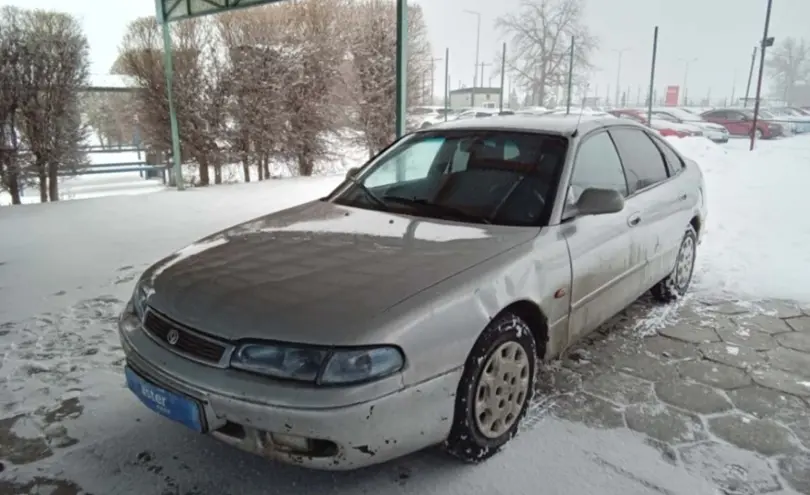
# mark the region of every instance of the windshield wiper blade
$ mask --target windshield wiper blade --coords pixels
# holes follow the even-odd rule
[[[360,181],[352,177],[347,177],[347,180],[355,186],[373,203],[381,208],[386,211],[391,211],[387,203],[383,199],[378,196]]]
[[[488,224],[492,224],[489,219],[468,213],[458,208],[446,205],[429,202],[425,199],[417,198],[410,198],[398,196],[385,196],[381,199],[386,202],[399,203],[409,206],[422,207],[435,210],[441,214],[449,215],[459,219]]]

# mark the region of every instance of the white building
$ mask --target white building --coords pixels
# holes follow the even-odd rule
[[[463,88],[449,91],[449,107],[455,110],[463,108],[468,108],[472,107],[472,95],[474,89],[475,95],[475,107],[480,108],[499,108],[500,104],[500,100],[501,88],[497,87],[483,87],[479,88]]]

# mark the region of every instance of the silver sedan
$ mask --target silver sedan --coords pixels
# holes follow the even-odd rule
[[[197,432],[209,434],[239,448],[274,459],[321,469],[350,469],[380,463],[437,444],[462,461],[479,462],[498,452],[516,433],[533,397],[536,362],[556,356],[649,290],[662,302],[676,300],[688,290],[706,214],[702,171],[652,131],[630,121],[589,117],[498,116],[452,122],[408,135],[348,176],[328,197],[249,221],[212,235],[159,261],[142,275],[120,320],[120,335],[126,355],[125,379],[130,389],[148,408]]]

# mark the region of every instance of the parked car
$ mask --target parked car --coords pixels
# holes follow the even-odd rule
[[[462,112],[457,114],[457,119],[462,120],[467,119],[489,117],[499,114],[498,109],[486,108],[480,107],[482,108],[474,108],[468,109]]]
[[[781,125],[763,118],[758,118],[756,129],[753,126],[753,120],[754,114],[752,110],[748,109],[716,109],[701,114],[702,119],[722,125],[728,130],[731,135],[738,136],[750,136],[754,131],[758,139],[770,139],[784,135],[784,131]]]
[[[653,107],[653,117],[659,119],[680,124],[685,124],[698,127],[702,130],[705,137],[716,143],[722,144],[728,142],[730,137],[729,132],[724,126],[719,124],[710,122],[695,114],[687,110],[675,107]]]
[[[786,121],[792,124],[792,129],[794,134],[801,134],[810,132],[810,114],[803,113],[801,110],[790,107],[780,107],[776,108],[768,108],[767,111],[777,119]]]
[[[696,137],[703,136],[703,131],[698,127],[685,124],[681,124],[661,119],[654,118],[648,122],[647,115],[640,110],[632,109],[620,109],[608,111],[610,114],[616,117],[630,119],[647,126],[659,132],[662,136],[687,137]]]
[[[438,123],[445,121],[445,108],[440,106],[422,106],[410,108],[407,113],[407,126],[409,130],[421,129],[430,127]],[[455,117],[450,111],[447,121]]]
[[[127,386],[143,403],[157,413],[237,447],[270,458],[313,468],[343,470],[376,464],[437,444],[463,461],[479,462],[493,455],[515,435],[535,392],[536,360],[557,356],[649,290],[660,301],[672,301],[687,293],[707,211],[701,169],[649,128],[618,118],[505,116],[449,122],[409,134],[355,171],[327,197],[242,223],[207,237],[149,267],[139,279],[119,321]]]

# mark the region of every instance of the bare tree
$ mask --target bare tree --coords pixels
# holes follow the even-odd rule
[[[31,153],[42,202],[58,200],[58,186],[60,173],[74,171],[86,164],[86,154],[82,151],[87,135],[87,129],[81,118],[79,103],[79,92],[87,84],[89,61],[89,46],[78,21],[71,15],[59,12],[35,10],[25,12],[21,19],[28,48],[24,68],[30,80],[23,83],[34,89],[33,97],[27,98],[21,107],[21,127],[22,135]]]
[[[393,2],[382,0],[363,0],[351,6],[351,19],[349,57],[351,70],[346,74],[346,81],[354,106],[351,111],[353,127],[360,131],[359,140],[368,150],[370,155],[374,155],[390,143],[395,134],[396,68],[396,10]],[[408,85],[408,100],[411,105],[422,100],[429,88],[422,84],[423,75],[429,73],[432,55],[421,8],[417,6],[409,6]]]
[[[181,155],[194,161],[199,167],[199,185],[208,185],[210,181],[209,167],[214,166],[216,182],[221,181],[220,137],[224,124],[225,87],[221,78],[222,73],[215,30],[209,19],[192,19],[172,24],[173,54],[173,90],[174,104],[180,130]],[[123,73],[136,79],[140,89],[136,94],[136,113],[146,139],[152,148],[158,151],[171,151],[171,135],[161,28],[153,17],[145,17],[132,22],[123,39],[116,67]]]
[[[506,69],[515,85],[531,95],[531,103],[535,105],[544,105],[551,90],[567,86],[571,40],[575,40],[574,63],[574,72],[578,79],[584,77],[593,67],[589,59],[597,42],[583,22],[584,0],[522,0],[520,7],[516,12],[509,13],[497,19],[496,27],[509,38],[509,47],[506,62]]]
[[[781,98],[790,104],[797,95],[797,86],[810,84],[810,45],[806,40],[787,37],[771,50],[765,64],[769,70],[769,77],[773,80],[775,96]]]
[[[28,56],[24,33],[21,27],[22,10],[15,7],[3,7],[0,11],[0,190],[7,190],[11,197],[13,204],[20,204],[22,188],[28,155],[21,149],[20,136],[20,108],[29,98],[33,97],[33,88],[29,85],[24,68]]]

